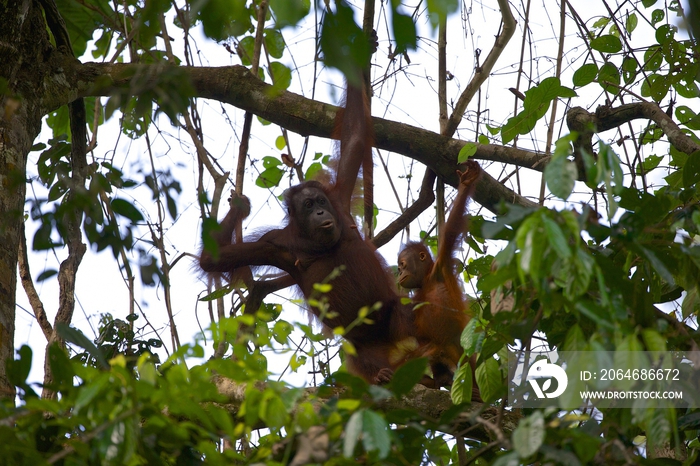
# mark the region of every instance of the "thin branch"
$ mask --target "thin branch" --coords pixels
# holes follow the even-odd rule
[[[160,266],[162,276],[161,283],[164,293],[165,308],[169,319],[174,348],[176,351],[181,345],[174,320],[174,312],[172,304],[172,297],[170,279],[170,273],[171,267],[168,261],[168,257],[165,245],[164,226],[164,209],[159,184],[158,175],[154,162],[151,141],[147,132],[145,136],[147,145],[149,159],[151,167],[151,174],[154,181],[152,186],[156,203],[158,219],[155,227],[149,222],[147,225],[150,231],[154,247],[159,251],[161,265]],[[132,326],[134,322],[130,322]]]
[[[461,122],[467,107],[478,90],[488,77],[495,64],[515,31],[516,22],[512,14],[508,0],[498,0],[499,7],[502,15],[503,27],[502,33],[498,35],[492,48],[481,67],[477,69],[474,76],[458,99],[453,112],[446,126],[444,133],[447,136],[452,136]]]
[[[418,199],[398,217],[372,239],[372,242],[375,247],[379,248],[388,242],[399,232],[405,228],[419,215],[434,203],[435,197],[433,187],[436,177],[435,172],[426,167],[426,171],[421,186]]]
[[[241,138],[237,162],[235,190],[238,195],[243,195],[243,184],[245,173],[245,168],[253,116],[252,112],[246,111],[244,118],[243,132]],[[251,74],[257,78],[259,66],[260,56],[262,49],[265,18],[267,11],[267,0],[262,0],[258,7],[257,16],[257,23],[253,55],[251,58],[252,65],[251,70]],[[242,232],[239,224],[236,229],[236,237],[237,241],[242,241]]]
[[[32,279],[28,260],[25,227],[25,223],[22,222],[20,233],[19,253],[18,257],[19,275],[24,289],[37,321],[45,336],[48,342],[53,334],[53,329],[48,319],[42,302],[37,292]]]
[[[565,31],[566,13],[566,3],[562,1],[560,5],[560,19],[559,42],[555,75],[558,78],[560,78],[564,51]],[[554,129],[554,124],[556,117],[558,99],[554,99],[551,109],[550,120],[547,131],[547,139],[545,151],[545,155],[550,155]],[[544,206],[545,182],[544,175],[541,179],[539,204]]]

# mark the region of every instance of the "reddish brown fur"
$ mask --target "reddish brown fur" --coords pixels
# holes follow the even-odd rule
[[[401,304],[391,279],[373,247],[360,236],[350,212],[351,197],[360,166],[366,158],[371,158],[372,138],[371,121],[365,95],[362,89],[348,86],[346,110],[338,123],[337,134],[341,141],[341,153],[335,183],[328,187],[312,181],[290,188],[284,195],[289,214],[285,228],[270,230],[256,241],[231,244],[229,226],[240,213],[232,209],[222,222],[224,234],[215,238],[219,245],[219,256],[215,259],[208,251],[203,251],[200,260],[201,268],[208,272],[233,272],[244,266],[267,265],[276,267],[288,273],[307,298],[326,299],[332,316],[325,315],[324,309],[312,305],[311,310],[329,328],[341,327],[347,328],[355,322],[361,308],[377,305],[378,309],[367,315],[372,322],[353,326],[344,337],[354,345],[358,355],[348,357],[348,370],[372,383],[385,382],[387,376],[404,358],[396,353],[401,341],[412,338],[414,332],[413,315],[411,308]],[[340,268],[344,269],[330,283],[333,289],[322,297],[314,291],[314,284],[326,282],[331,274]],[[333,225],[316,225],[316,215],[322,215],[324,219],[331,217]],[[308,204],[313,204],[311,213],[303,213]]]
[[[426,245],[419,243],[408,243],[399,256],[400,281],[407,287],[415,289],[413,300],[416,305],[415,314],[416,335],[421,348],[410,356],[424,356],[429,358],[433,375],[432,388],[451,385],[454,372],[463,353],[460,341],[462,331],[471,318],[465,312],[468,305],[455,275],[452,253],[464,226],[464,212],[467,200],[473,191],[477,180],[482,172],[477,162],[469,161],[465,173],[458,172],[460,176],[460,183],[450,216],[439,239],[437,259],[434,264]],[[431,386],[430,381],[424,380],[423,385]]]

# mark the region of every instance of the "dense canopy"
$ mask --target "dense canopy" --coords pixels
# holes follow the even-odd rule
[[[632,403],[631,407],[581,406],[564,396],[548,408],[518,409],[508,405],[508,353],[537,349],[616,354],[615,361],[633,365],[641,355],[681,351],[697,369],[700,258],[699,231],[700,132],[700,11],[694,1],[575,0],[555,2],[374,1],[244,0],[160,1],[10,0],[0,3],[0,362],[0,457],[8,464],[515,464],[694,464],[700,455],[700,400],[681,405]],[[304,305],[276,270],[253,269],[245,285],[201,273],[197,259],[216,227],[231,191],[250,197],[252,208],[235,241],[254,239],[285,222],[284,189],[311,178],[329,184],[338,168],[331,138],[348,76],[350,85],[368,84],[372,111],[373,163],[364,165],[353,212],[358,229],[391,267],[403,242],[421,239],[434,254],[459,182],[458,168],[475,159],[484,171],[472,196],[468,225],[457,247],[454,273],[468,298],[470,319],[461,335],[462,358],[449,391],[417,386],[430,364],[414,358],[399,368],[388,385],[372,385],[347,373],[345,361],[355,350],[343,337],[355,324],[323,331],[307,319]],[[372,325],[372,309],[358,310],[357,324]],[[315,288],[321,302],[333,283],[319,283]],[[245,304],[260,298],[264,303],[255,313]],[[474,384],[483,402],[470,402]],[[697,388],[697,370],[688,386]]]

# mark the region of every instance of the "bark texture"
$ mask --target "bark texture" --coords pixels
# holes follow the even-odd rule
[[[44,114],[42,107],[42,93],[46,88],[47,72],[55,63],[54,51],[49,42],[43,17],[36,4],[29,0],[10,0],[0,3],[0,17],[3,23],[0,29],[0,84],[7,86],[7,92],[0,94],[0,397],[13,399],[15,391],[7,379],[6,360],[14,356],[15,298],[17,280],[17,264],[23,219],[26,182],[26,169],[27,155],[41,128],[41,120]]]

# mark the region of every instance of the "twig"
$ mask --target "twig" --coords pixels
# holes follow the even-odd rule
[[[445,128],[444,136],[452,136],[461,122],[467,107],[473,97],[482,84],[488,77],[495,64],[515,31],[516,22],[512,14],[508,0],[498,0],[503,22],[503,29],[501,34],[497,36],[493,46],[480,69],[477,69],[474,76],[458,99],[453,112]]]

